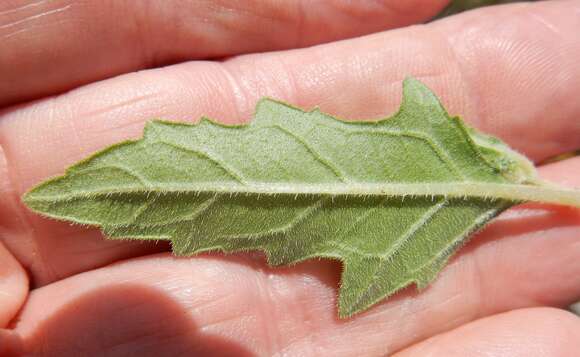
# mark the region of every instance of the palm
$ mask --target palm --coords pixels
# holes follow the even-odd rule
[[[104,17],[86,18],[92,10],[82,3],[42,10],[46,16],[31,19],[41,4],[0,11],[0,71],[0,105],[38,98],[84,83],[101,80],[62,95],[6,108],[0,116],[0,169],[0,261],[5,279],[0,279],[0,328],[0,351],[21,348],[33,355],[275,355],[383,355],[398,352],[404,355],[500,353],[529,356],[541,353],[571,355],[580,348],[580,322],[574,315],[550,307],[563,307],[580,298],[580,244],[580,213],[573,209],[539,206],[516,207],[496,220],[453,260],[433,285],[420,293],[411,288],[349,321],[337,321],[335,304],[340,265],[329,261],[312,261],[288,268],[268,268],[260,255],[206,255],[188,259],[171,257],[167,245],[103,240],[98,232],[40,218],[23,208],[18,198],[26,189],[108,144],[140,135],[144,122],[155,117],[189,121],[205,115],[233,122],[249,119],[256,99],[267,94],[306,107],[320,105],[323,110],[344,117],[379,117],[397,107],[402,77],[418,76],[440,95],[451,113],[458,113],[484,131],[495,134],[536,161],[579,148],[580,45],[576,33],[580,25],[580,2],[574,1],[496,7],[456,16],[422,27],[412,27],[300,50],[243,55],[222,62],[192,61],[107,79],[102,78],[148,65],[307,45],[419,22],[437,13],[445,1],[426,1],[418,12],[413,4],[390,1],[408,9],[394,10],[394,6],[320,5],[314,13],[267,7],[255,17],[241,11],[232,21],[209,5],[156,9],[155,16],[147,17],[144,9],[130,9],[147,22],[136,27],[116,25],[126,8],[115,8]],[[580,158],[539,167],[544,178],[568,185],[580,185]],[[90,29],[114,29],[91,33],[95,40],[88,42],[80,35],[61,36],[79,15],[83,11]],[[210,18],[210,24],[201,28],[176,25],[185,11]],[[36,55],[24,44],[34,38],[46,54],[58,47],[57,62]],[[48,30],[35,38],[18,16]],[[58,16],[60,31],[51,34],[51,16]],[[32,289],[29,294],[23,267],[28,270]],[[91,67],[85,63],[99,55]]]

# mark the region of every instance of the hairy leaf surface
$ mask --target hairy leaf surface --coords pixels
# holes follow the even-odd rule
[[[521,201],[535,200],[578,205],[578,194],[539,185],[531,163],[498,140],[468,129],[460,119],[449,116],[432,93],[418,81],[408,78],[404,83],[403,99],[399,112],[389,119],[361,122],[348,122],[334,118],[317,110],[307,112],[273,100],[260,100],[254,119],[247,125],[225,126],[205,118],[195,125],[155,121],[147,123],[143,139],[115,145],[69,168],[65,175],[40,184],[24,197],[29,208],[48,216],[100,227],[111,238],[170,240],[175,254],[186,255],[215,250],[225,251],[263,250],[272,265],[290,264],[314,257],[339,259],[344,265],[339,297],[339,315],[344,318],[363,310],[413,282],[422,287],[431,282],[450,257],[472,233],[506,208]]]

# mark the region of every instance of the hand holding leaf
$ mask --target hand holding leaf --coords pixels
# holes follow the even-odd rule
[[[385,356],[466,355],[474,351],[495,355],[508,351],[525,356],[568,353],[574,357],[580,348],[579,318],[560,309],[580,300],[580,246],[578,242],[580,210],[562,205],[527,204],[514,207],[493,220],[441,270],[427,288],[418,291],[412,282],[430,275],[401,265],[382,264],[378,253],[409,265],[430,261],[407,254],[422,232],[397,216],[416,212],[446,202],[423,226],[445,230],[467,223],[456,220],[448,227],[436,226],[437,220],[466,201],[485,204],[533,200],[573,204],[576,196],[541,182],[523,158],[487,136],[466,130],[479,156],[457,160],[455,150],[445,149],[473,185],[461,180],[421,140],[363,133],[349,135],[350,148],[344,143],[345,129],[387,128],[387,123],[349,125],[328,115],[282,106],[275,110],[296,115],[281,124],[304,139],[326,159],[327,166],[278,129],[259,129],[271,135],[251,134],[259,119],[235,129],[225,125],[249,122],[258,99],[267,95],[309,109],[315,106],[345,118],[378,118],[397,109],[403,76],[412,74],[430,86],[452,114],[460,114],[470,126],[498,137],[534,162],[542,179],[569,187],[580,187],[580,157],[547,164],[545,159],[579,149],[580,83],[577,0],[489,7],[394,31],[383,30],[428,21],[445,7],[449,1],[326,1],[300,12],[303,1],[265,2],[212,2],[36,2],[30,4],[0,3],[0,104],[5,106],[0,113],[0,356],[21,336],[21,346],[29,356],[127,355],[212,355],[265,356],[280,355]],[[271,150],[271,142],[280,140],[302,160],[268,164],[291,179],[291,186],[259,185],[267,174],[245,175],[234,187],[241,193],[216,195],[200,226],[178,224],[200,195],[209,199],[208,193],[170,195],[153,192],[151,209],[138,205],[147,200],[136,192],[124,203],[119,192],[110,195],[109,215],[94,216],[82,211],[80,182],[91,182],[88,168],[103,158],[114,167],[114,152],[141,146],[151,155],[135,155],[132,164],[150,180],[148,189],[167,189],[168,179],[154,158],[168,154],[179,158],[193,155],[160,144],[161,140],[200,150],[189,136],[203,137],[203,131],[236,134],[241,166],[282,154]],[[141,223],[174,219],[174,225],[155,228],[173,237],[133,240],[104,239],[100,230],[48,219],[29,210],[20,200],[26,191],[89,155],[122,140],[142,137],[145,123],[155,117],[175,121],[196,121],[205,114],[223,125],[205,121],[195,126],[154,123],[141,141],[119,146],[72,168],[62,182],[69,182],[77,169],[82,179],[66,189],[74,189],[70,213],[52,196],[53,208],[89,223],[120,221],[102,228],[112,235],[139,234],[128,222],[134,217]],[[293,257],[325,249],[341,253],[342,258],[308,259],[295,265],[268,267],[262,254],[206,252],[190,258],[174,257],[167,242],[180,235],[185,253],[227,245],[239,232],[248,249],[247,228],[257,226],[283,228],[274,235]],[[210,170],[173,170],[173,182],[213,190],[216,176],[232,188],[234,179],[206,158],[189,159]],[[411,285],[352,319],[336,318],[340,295],[343,316],[354,313],[393,286],[377,278],[385,269],[391,278],[395,271]],[[336,259],[354,260],[364,252],[372,252],[358,268],[373,267],[351,286],[349,298],[339,280],[346,266]],[[317,120],[342,129],[320,136],[336,142],[324,146],[300,127]],[[331,198],[304,214],[303,225],[285,230],[282,223],[316,196]],[[398,172],[384,173],[390,166],[376,164],[376,157],[418,171],[418,182],[410,182]],[[120,169],[105,181],[98,170],[107,191],[118,177],[137,188],[145,186]],[[261,204],[272,195],[261,191],[278,189],[274,202],[286,202],[287,211]],[[152,208],[178,202],[185,211],[170,216]],[[501,167],[496,176],[470,176],[477,167]],[[330,192],[287,193],[298,184],[319,190],[332,185]],[[321,230],[313,221],[331,213],[335,219]],[[86,207],[103,206],[107,200],[94,194]],[[432,242],[456,249],[447,236],[439,235]],[[343,40],[309,48],[279,51],[338,39]],[[370,207],[372,213],[356,222],[350,219]],[[406,232],[412,232],[404,245],[392,244]],[[388,157],[394,148],[413,158]],[[344,38],[378,31],[384,32],[349,40]],[[326,246],[306,247],[309,241],[325,242]],[[338,194],[345,183],[355,191]],[[434,159],[416,160],[417,151]],[[151,132],[171,135],[152,140]],[[347,158],[359,171],[343,165]],[[367,144],[382,151],[363,151]],[[333,169],[342,169],[343,183]],[[221,135],[208,143],[225,142]],[[39,199],[32,204],[51,208]],[[291,237],[302,245],[289,246]],[[170,141],[183,134],[184,142]],[[262,108],[277,104],[265,101]]]

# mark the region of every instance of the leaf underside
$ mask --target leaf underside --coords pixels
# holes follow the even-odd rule
[[[186,255],[215,250],[229,252],[262,249],[271,265],[291,264],[314,257],[339,259],[344,265],[339,296],[339,317],[347,317],[364,310],[413,282],[422,288],[432,281],[453,253],[478,229],[503,210],[520,201],[505,195],[481,194],[478,187],[535,185],[534,170],[526,160],[496,139],[477,133],[446,113],[433,93],[417,80],[408,79],[404,81],[403,100],[399,112],[388,119],[362,122],[348,122],[334,118],[317,110],[307,112],[273,100],[265,99],[259,102],[253,121],[246,125],[225,126],[205,118],[193,125],[156,121],[147,124],[143,139],[117,144],[69,168],[65,175],[45,182],[27,193],[24,199],[29,208],[48,216],[83,224],[98,225],[109,238],[170,239],[175,254]]]

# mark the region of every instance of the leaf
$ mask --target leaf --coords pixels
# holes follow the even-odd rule
[[[452,15],[473,9],[486,6],[504,4],[519,2],[526,2],[537,1],[535,0],[453,0],[441,13],[436,16],[436,19]]]
[[[400,112],[388,119],[363,122],[343,122],[317,110],[307,112],[267,98],[260,101],[253,121],[248,125],[224,126],[206,118],[194,125],[155,121],[146,124],[144,139],[117,144],[69,168],[65,175],[45,182],[25,195],[24,200],[30,208],[47,216],[82,224],[98,225],[109,238],[169,239],[176,254],[187,255],[216,250],[227,252],[263,249],[271,265],[291,264],[315,257],[338,259],[344,263],[339,299],[339,315],[344,318],[358,313],[411,283],[423,287],[432,281],[450,257],[472,233],[509,206],[527,199],[578,205],[580,200],[578,193],[540,185],[531,163],[496,139],[468,129],[459,118],[449,117],[434,95],[417,80],[406,79]]]

